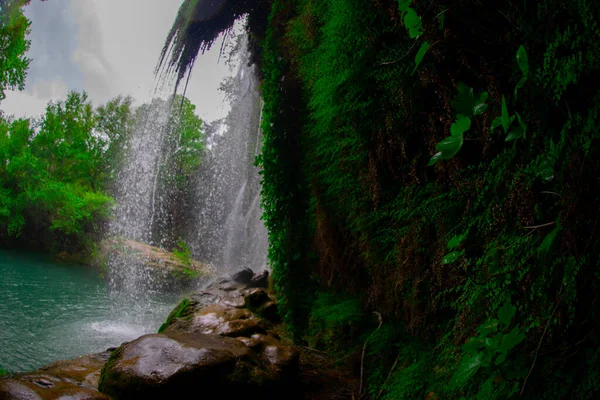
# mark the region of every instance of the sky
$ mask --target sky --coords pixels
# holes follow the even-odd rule
[[[32,59],[24,92],[7,91],[7,97],[0,105],[0,110],[18,117],[30,117],[42,114],[48,101],[64,99],[70,90],[85,91],[96,107],[119,95],[131,95],[138,104],[150,101],[157,84],[154,71],[165,39],[183,0],[49,0],[45,2],[32,0],[25,13],[32,23],[30,36],[31,46],[28,57]],[[229,109],[222,94],[217,91],[220,82],[232,73],[221,59],[219,63],[220,40],[211,50],[198,58],[186,95],[197,106],[196,113],[207,122],[223,117]],[[164,89],[158,93],[165,97],[171,92]]]

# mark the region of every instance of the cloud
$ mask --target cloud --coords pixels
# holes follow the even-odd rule
[[[46,80],[44,81],[40,81],[34,85],[30,91],[33,95],[35,97],[39,99],[49,99],[64,98],[68,94],[69,88],[65,82],[61,80]]]
[[[29,37],[31,41],[31,47],[28,55],[32,60],[28,76],[26,89],[30,92],[39,82],[60,80],[66,82],[69,87],[74,90],[83,90],[84,86],[83,77],[78,67],[71,62],[72,55],[77,47],[77,32],[78,28],[68,7],[52,5],[53,2],[36,2],[26,8],[26,14],[32,21],[31,33]]]
[[[78,28],[77,37],[77,46],[71,55],[71,60],[73,64],[77,66],[84,78],[84,87],[91,97],[105,102],[114,92],[111,87],[113,79],[114,70],[104,53],[104,47],[103,35],[100,26],[100,22],[97,15],[95,4],[93,0],[70,0],[69,6]]]

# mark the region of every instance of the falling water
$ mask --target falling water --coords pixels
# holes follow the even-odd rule
[[[163,151],[162,147],[165,142],[170,114],[170,102],[157,98],[149,105],[144,105],[137,111],[135,128],[131,137],[126,160],[119,174],[116,198],[118,206],[115,219],[110,228],[111,233],[135,240],[150,244],[155,211],[157,183]]]
[[[171,149],[169,145],[172,120],[170,102],[156,98],[150,105],[142,106],[137,113],[137,125],[131,137],[125,162],[119,175],[116,217],[110,229],[111,238],[117,236],[172,250],[176,236],[181,236],[191,246],[193,258],[212,265],[218,272],[229,273],[247,267],[257,271],[266,268],[267,240],[266,231],[260,217],[260,179],[254,161],[261,146],[260,122],[262,105],[255,66],[249,64],[245,37],[237,53],[238,64],[237,72],[229,83],[230,113],[223,119],[205,125],[208,147],[203,154],[198,154],[201,164],[190,185],[193,198],[173,207],[169,194],[172,188],[165,187],[165,174],[169,175],[168,165]],[[111,283],[125,288],[129,293],[140,293],[160,285],[150,268],[129,258],[114,257],[109,260],[109,274]],[[177,218],[170,214],[178,213]]]
[[[117,205],[115,218],[109,229],[109,238],[117,237],[136,241],[152,245],[152,234],[155,217],[158,192],[157,187],[164,152],[163,148],[169,129],[171,110],[171,102],[156,97],[149,105],[144,105],[136,110],[134,129],[129,140],[125,160],[118,175],[118,182],[115,195]],[[130,257],[126,254],[113,252],[107,261],[109,281],[112,287],[122,288],[121,292],[144,298],[149,288],[157,288],[161,284],[155,281],[154,271],[141,260]]]
[[[246,267],[258,271],[266,268],[267,244],[266,230],[261,220],[260,197],[260,177],[254,161],[259,152],[261,140],[260,124],[262,105],[255,65],[249,65],[249,54],[245,51],[246,45],[245,39],[240,46],[239,67],[230,87],[231,109],[226,119],[212,123],[209,130],[211,145],[208,167],[202,170],[197,179],[197,209],[196,216],[189,231],[193,252],[201,259],[222,267],[223,272],[230,273]]]

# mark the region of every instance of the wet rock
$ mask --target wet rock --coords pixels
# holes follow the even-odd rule
[[[204,393],[218,393],[219,397],[240,396],[247,398],[254,398],[268,393],[273,383],[273,375],[269,368],[265,368],[257,355],[247,346],[236,339],[196,333],[170,333],[166,335],[146,335],[123,346],[114,352],[103,370],[99,386],[100,391],[109,395],[114,399],[140,399],[189,398],[192,387]]]
[[[269,280],[269,272],[266,270],[262,271],[264,272],[254,274],[251,280],[247,285],[246,287],[249,288],[264,288],[264,289],[268,288]]]
[[[62,378],[47,375],[42,377],[36,376],[33,373],[9,378],[0,379],[0,399],[25,400],[108,400],[108,397],[91,388],[80,386],[75,383],[67,381]]]
[[[105,400],[109,398],[97,391],[96,388],[102,367],[108,359],[110,353],[100,353],[69,360],[56,362],[31,373],[17,374],[7,378],[0,379],[0,399],[35,400]]]
[[[93,389],[97,388],[100,372],[102,368],[109,358],[111,352],[105,352],[81,357],[71,360],[59,361],[42,368],[40,371],[50,375],[61,377],[64,380],[75,383],[79,385]]]
[[[221,304],[216,304],[211,306],[205,307],[200,310],[195,312],[190,318],[177,320],[170,325],[164,332],[176,332],[212,334],[231,337],[244,336],[250,336],[256,333],[265,333],[267,326],[250,311],[246,309],[233,307]]]
[[[278,311],[278,306],[277,302],[271,300],[267,302],[257,309],[257,312],[260,316],[273,323],[277,323],[281,322],[281,320]]]
[[[249,284],[252,280],[254,273],[251,269],[247,268],[244,269],[232,275],[231,280],[236,283],[243,284]]]
[[[291,347],[283,345],[279,340],[272,336],[261,334],[254,334],[249,338],[239,337],[238,339],[254,350],[265,364],[269,367],[274,374],[278,382],[282,384],[287,384],[292,382],[297,378],[299,369],[299,352],[295,349]]]
[[[262,289],[251,289],[245,293],[244,298],[244,306],[250,310],[255,311],[268,302],[272,300],[267,293]]]
[[[199,293],[192,296],[190,300],[193,302],[192,307],[196,310],[215,304],[221,304],[240,308],[244,306],[244,297],[237,286],[235,290],[227,291],[212,287],[214,288],[209,288]]]

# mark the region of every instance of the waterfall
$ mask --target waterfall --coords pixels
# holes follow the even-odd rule
[[[134,240],[149,243],[151,239],[152,225],[155,211],[156,197],[156,189],[162,156],[162,148],[168,128],[171,107],[170,102],[158,98],[153,100],[151,104],[142,106],[136,113],[135,128],[130,139],[126,160],[118,175],[118,182],[115,195],[118,206],[116,210],[116,218],[110,226],[110,235],[119,235]]]
[[[260,126],[262,107],[256,67],[249,64],[249,55],[246,51],[247,46],[245,37],[239,47],[239,67],[230,85],[231,107],[228,116],[223,120],[215,122],[210,128],[211,154],[208,167],[200,172],[197,182],[197,210],[191,231],[191,242],[194,253],[201,259],[222,267],[223,272],[231,273],[243,268],[249,268],[256,271],[265,270],[267,262],[267,232],[261,220],[260,197],[260,178],[258,169],[254,165],[254,161],[261,148],[261,137]]]
[[[226,118],[205,125],[207,148],[199,157],[200,165],[186,187],[185,199],[173,199],[174,172],[169,169],[177,147],[174,136],[175,112],[178,102],[156,98],[148,105],[141,106],[136,112],[136,127],[131,134],[124,163],[119,173],[115,196],[117,205],[114,220],[109,227],[109,236],[133,240],[172,251],[178,237],[182,237],[191,248],[193,258],[212,265],[218,272],[226,274],[247,267],[257,271],[266,268],[267,244],[266,230],[261,220],[260,199],[260,177],[254,161],[261,146],[260,122],[262,105],[255,66],[250,65],[245,37],[237,48],[238,70],[229,83],[230,111]],[[113,256],[108,260],[109,280],[113,286],[119,286],[132,293],[140,293],[161,285],[147,266],[125,257]]]

